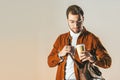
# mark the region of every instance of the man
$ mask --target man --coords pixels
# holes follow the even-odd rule
[[[111,65],[111,58],[104,47],[103,46],[98,38],[92,33],[86,30],[84,26],[83,27],[84,17],[84,13],[82,9],[78,6],[76,5],[73,5],[69,6],[66,12],[68,25],[69,25],[69,32],[65,33],[60,35],[55,42],[52,50],[49,56],[48,57],[48,65],[51,67],[59,66],[58,67],[57,69],[56,80],[83,80],[81,76],[80,77],[81,72],[79,70],[77,65],[75,65],[75,61],[76,61],[81,64],[78,65],[80,66],[86,62],[87,61],[88,61],[92,64],[94,64],[100,67],[105,68],[109,68]],[[85,45],[85,49],[86,51],[82,53],[84,54],[79,54],[79,56],[78,57],[78,52],[76,50],[76,45],[78,45],[79,44],[83,44]],[[74,56],[74,60],[73,58]]]

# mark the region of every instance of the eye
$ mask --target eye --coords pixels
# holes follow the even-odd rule
[[[82,22],[81,18],[78,22],[78,23],[81,22]]]
[[[76,21],[70,21],[70,23],[74,23]]]
[[[80,20],[76,22],[80,23],[83,22],[81,21],[83,20]]]

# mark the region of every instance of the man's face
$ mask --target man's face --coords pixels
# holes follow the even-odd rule
[[[83,16],[79,15],[74,15],[70,13],[68,15],[68,20],[67,18],[68,24],[71,30],[75,33],[79,33],[81,31],[81,27],[83,22]]]

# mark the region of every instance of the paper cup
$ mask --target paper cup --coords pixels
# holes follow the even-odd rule
[[[82,52],[85,52],[85,44],[80,44],[76,45],[76,47],[79,57],[81,53],[82,55]]]

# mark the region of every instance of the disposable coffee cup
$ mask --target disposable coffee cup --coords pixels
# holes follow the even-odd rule
[[[85,52],[85,44],[80,44],[76,45],[76,47],[79,57],[81,53],[82,55],[82,52]]]

